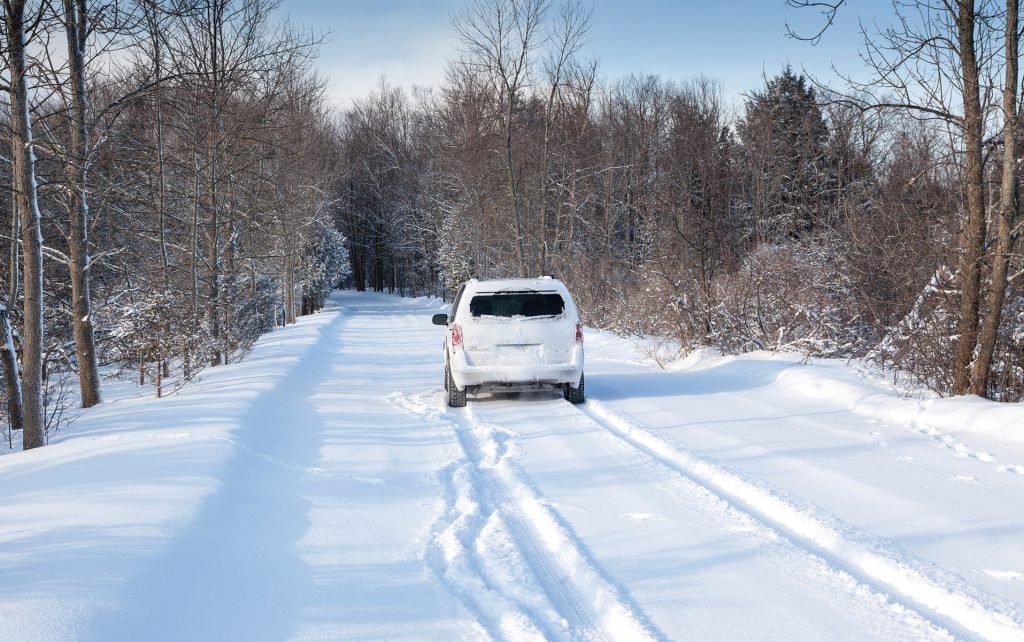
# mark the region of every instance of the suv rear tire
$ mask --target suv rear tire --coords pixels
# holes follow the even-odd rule
[[[446,388],[448,395],[448,406],[455,408],[465,407],[467,403],[467,397],[466,390],[458,390],[452,378],[449,368],[446,363],[445,370],[445,376]]]
[[[582,373],[578,387],[574,388],[568,383],[563,384],[563,395],[566,400],[573,404],[580,404],[585,402],[584,376]]]

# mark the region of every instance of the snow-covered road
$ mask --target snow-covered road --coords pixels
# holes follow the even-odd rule
[[[836,363],[801,365],[770,355],[709,359],[672,371],[645,364],[628,341],[597,332],[587,335],[588,404],[576,408],[552,393],[473,397],[466,409],[447,409],[442,389],[441,330],[429,322],[440,301],[341,292],[328,309],[263,338],[245,362],[204,372],[203,380],[166,399],[128,399],[94,408],[47,448],[0,457],[0,640],[571,639],[859,640],[960,639],[1024,640],[1024,440],[1011,431],[1024,432],[1024,408],[963,401],[933,403],[904,400]]]

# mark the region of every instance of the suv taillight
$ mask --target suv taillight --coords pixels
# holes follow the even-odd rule
[[[459,349],[462,347],[463,339],[462,330],[460,325],[454,324],[452,327],[452,345],[453,349]]]
[[[583,327],[581,323],[577,323],[576,326],[575,339],[576,343],[583,343],[584,340]]]

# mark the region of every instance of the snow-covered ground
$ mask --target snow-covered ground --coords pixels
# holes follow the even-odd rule
[[[447,409],[442,388],[441,329],[429,323],[440,301],[341,292],[328,309],[263,338],[244,363],[204,371],[202,380],[165,399],[131,398],[93,408],[43,449],[0,456],[0,640],[674,639],[847,640],[969,639],[1024,640],[1024,408],[975,400],[905,399],[838,362],[800,363],[784,356],[704,357],[664,370],[643,362],[632,342],[594,331],[587,335],[587,404],[576,408],[550,393],[472,398],[467,409]]]

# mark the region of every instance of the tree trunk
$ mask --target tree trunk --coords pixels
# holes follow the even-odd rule
[[[986,226],[984,206],[982,152],[983,117],[980,104],[979,75],[975,46],[975,10],[973,0],[958,0],[959,11],[956,17],[960,49],[960,60],[963,83],[965,176],[966,180],[966,216],[960,233],[958,270],[961,284],[959,334],[956,344],[953,367],[953,395],[962,395],[971,392],[971,367],[978,338],[980,289],[981,289],[980,268]]]
[[[221,331],[220,326],[220,267],[219,220],[216,187],[216,156],[215,145],[211,142],[211,156],[210,179],[209,183],[208,260],[210,268],[209,283],[210,292],[209,297],[208,313],[211,339],[213,346],[211,365],[217,366],[222,363]]]
[[[513,147],[513,116],[514,96],[509,95],[508,99],[509,105],[507,116],[508,120],[505,124],[505,158],[509,183],[513,204],[516,227],[516,241],[515,245],[516,255],[520,278],[525,278],[529,276],[524,243],[526,235],[522,213],[521,201],[515,173]]]
[[[548,233],[546,199],[549,166],[550,122],[558,80],[551,91],[545,112],[540,167],[539,190],[539,222],[540,226],[539,241],[540,260],[539,265],[539,276],[549,275],[548,260]]]
[[[69,266],[72,295],[72,318],[78,365],[82,408],[88,408],[100,402],[100,385],[91,310],[88,256],[88,210],[87,193],[88,133],[86,117],[87,101],[85,75],[85,46],[87,37],[86,18],[86,0],[63,0],[64,17],[67,39],[72,92],[70,140],[68,171],[69,211]]]
[[[17,197],[16,190],[12,192],[12,213],[9,260],[10,270],[10,277],[8,287],[8,305],[13,306],[17,303],[20,287],[20,211],[17,205]]]
[[[295,288],[294,281],[294,271],[293,258],[290,246],[285,261],[285,325],[296,323],[294,292]]]
[[[166,200],[165,150],[163,108],[165,99],[162,93],[157,93],[154,99],[157,166],[156,189],[157,225],[162,268],[164,279],[164,296],[166,301],[170,301],[172,294],[172,281],[167,239]],[[163,79],[161,37],[155,5],[144,5],[144,11],[147,24],[148,36],[152,44],[151,56],[156,78]],[[160,327],[164,337],[172,337],[174,324],[169,313]],[[162,363],[164,378],[168,373],[168,364],[166,356]],[[157,396],[160,397],[160,386],[158,385]]]
[[[209,172],[208,195],[208,262],[210,269],[209,282],[210,294],[208,304],[208,314],[212,346],[211,365],[215,366],[223,364],[223,351],[220,322],[221,291],[220,286],[220,229],[218,183],[219,179],[218,170],[221,128],[219,102],[221,98],[221,31],[223,27],[224,7],[220,1],[209,6],[210,54],[209,120],[208,163]]]
[[[191,274],[192,280],[191,305],[192,319],[190,337],[185,346],[183,362],[184,377],[188,381],[192,376],[191,357],[195,341],[198,336],[200,309],[199,295],[200,289],[199,264],[200,256],[200,218],[201,180],[197,146],[198,142],[193,138],[192,155],[194,176],[193,177],[193,206],[191,226]]]
[[[21,384],[16,351],[13,340],[13,335],[8,308],[4,305],[0,305],[0,339],[4,340],[4,345],[0,352],[6,387],[7,399],[8,421],[12,431],[23,430],[24,426]]]
[[[981,331],[978,356],[973,363],[970,393],[987,397],[991,364],[999,329],[1007,286],[1008,269],[1013,246],[1012,230],[1015,222],[1018,204],[1018,193],[1016,173],[1017,154],[1016,149],[1017,97],[1019,47],[1018,22],[1019,0],[1006,0],[1005,62],[1005,83],[1003,89],[1004,145],[996,244],[992,264],[992,274],[986,298],[984,322]]]
[[[154,101],[156,137],[157,169],[157,209],[159,241],[165,288],[169,296],[172,285],[169,257],[166,235],[166,194],[164,122],[163,115],[164,97],[158,93]],[[161,36],[156,16],[151,10],[147,9],[146,14],[149,32],[153,47],[152,54],[155,76],[158,80],[163,78],[161,43]]]
[[[10,309],[16,305],[19,290],[20,270],[19,245],[20,223],[19,218],[20,214],[16,204],[17,194],[12,192],[12,217],[9,260],[10,270],[8,297],[0,312],[0,331],[4,344],[1,355],[7,399],[9,425],[12,431],[23,429],[23,405],[18,357],[13,338],[13,329],[10,322]]]
[[[22,263],[24,274],[22,367],[21,376],[23,403],[23,445],[26,450],[44,445],[44,422],[42,365],[43,357],[43,317],[42,242],[40,224],[40,212],[37,199],[34,155],[26,73],[25,0],[4,0],[6,34],[7,38],[12,148],[12,180],[16,204],[21,217],[22,249]]]
[[[155,101],[156,117],[157,157],[157,198],[159,241],[162,267],[164,278],[164,293],[165,301],[170,302],[172,295],[172,280],[167,239],[166,206],[166,189],[162,97],[158,95]],[[173,320],[177,315],[168,314],[163,323],[161,328],[167,341],[173,335],[175,324]],[[154,58],[157,79],[161,77],[161,66],[159,44],[154,44]],[[164,378],[168,375],[169,368],[166,356],[163,361]],[[159,41],[159,36],[154,30],[153,37],[155,41]],[[159,398],[161,390],[158,382],[157,394]]]

